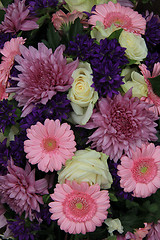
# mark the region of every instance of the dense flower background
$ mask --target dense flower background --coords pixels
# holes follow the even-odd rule
[[[0,239],[29,240],[125,240],[160,240],[160,125],[159,121],[160,111],[160,19],[158,10],[158,0],[144,0],[140,1],[132,0],[84,0],[2,0],[0,4]]]

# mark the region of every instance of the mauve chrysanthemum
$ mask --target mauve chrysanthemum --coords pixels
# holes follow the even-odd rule
[[[107,210],[110,206],[109,201],[108,191],[106,190],[100,191],[100,186],[97,184],[90,186],[85,181],[78,185],[75,181],[71,182],[67,181],[63,184],[57,184],[54,190],[54,194],[51,194],[51,198],[55,201],[49,203],[50,209],[51,214],[52,212],[51,219],[54,220],[58,220],[58,224],[62,230],[71,234],[80,234],[78,233],[86,234],[86,232],[94,232],[97,226],[101,226],[103,222],[107,217]]]
[[[117,28],[122,28],[127,31],[140,35],[145,33],[146,24],[146,20],[142,17],[143,16],[129,7],[125,7],[120,5],[119,3],[115,4],[109,0],[108,4],[101,4],[96,6],[95,11],[92,11],[91,14],[89,21],[89,24],[96,26],[96,22],[99,21],[103,23],[105,28],[109,28],[113,23]]]
[[[158,62],[154,64],[152,75],[151,73],[148,69],[147,71],[147,66],[143,64],[139,66],[140,69],[142,74],[144,77],[145,81],[147,84],[148,92],[148,96],[146,97],[142,97],[141,100],[142,100],[149,103],[153,105],[150,109],[151,110],[157,115],[160,115],[160,97],[153,92],[152,86],[149,80],[149,78],[154,78],[160,75],[160,62]]]
[[[21,168],[14,165],[12,159],[9,167],[8,165],[8,174],[4,176],[0,176],[0,195],[1,203],[7,203],[11,209],[20,215],[24,212],[25,212],[25,218],[29,217],[31,221],[34,217],[32,210],[40,211],[39,203],[43,205],[43,202],[42,195],[47,194],[48,194],[48,189],[47,191],[48,184],[46,179],[40,179],[36,181],[35,180],[35,170],[31,171],[31,167],[27,162],[25,169],[25,170]]]
[[[156,240],[160,239],[160,220],[158,220],[158,222],[156,224],[152,223],[151,228],[148,233],[147,238],[147,240]]]
[[[25,6],[25,0],[15,0],[14,3],[8,5],[4,18],[4,20],[0,25],[0,32],[6,32],[4,33],[10,32],[15,33],[19,31],[19,30],[26,31],[37,29],[39,26],[36,22],[37,19],[32,19],[29,15],[29,11],[28,7]]]
[[[15,99],[19,102],[19,106],[24,106],[22,116],[26,116],[27,114],[31,112],[35,104],[39,103],[46,104],[48,100],[52,98],[57,92],[64,92],[68,90],[71,86],[73,79],[71,76],[73,72],[78,66],[78,59],[72,62],[67,64],[67,60],[63,56],[63,52],[66,46],[60,45],[55,51],[53,55],[52,49],[48,49],[43,43],[38,43],[38,50],[31,46],[30,45],[29,49],[22,45],[20,49],[22,56],[16,56],[15,60],[20,64],[15,67],[21,72],[18,76],[18,78],[13,78],[18,81],[17,87],[13,88],[8,88],[7,92],[15,92]]]
[[[45,172],[57,170],[55,171],[60,170],[62,166],[63,163],[64,165],[66,160],[72,158],[76,149],[75,147],[76,143],[74,140],[74,136],[73,132],[70,128],[70,124],[64,123],[60,125],[60,121],[58,119],[54,121],[54,120],[45,119],[44,125],[39,122],[38,121],[36,125],[32,125],[30,129],[27,129],[27,136],[29,139],[24,142],[24,150],[27,154],[26,156],[31,164],[38,164],[39,171],[40,170]]]
[[[143,144],[140,149],[137,147],[135,151],[132,151],[132,157],[124,156],[123,155],[121,159],[121,163],[118,167],[118,174],[121,178],[120,182],[121,186],[122,187],[123,187],[125,192],[129,192],[133,191],[133,196],[136,197],[145,198],[156,192],[159,187],[160,189],[160,146],[155,147],[153,143],[149,143],[151,144]]]
[[[132,149],[135,150],[135,146],[140,146],[144,142],[153,141],[157,140],[155,127],[158,125],[154,121],[158,119],[155,114],[149,110],[150,105],[146,103],[141,101],[135,97],[132,98],[132,90],[129,90],[123,97],[120,93],[116,95],[112,99],[108,97],[100,99],[98,103],[98,107],[92,115],[90,120],[84,127],[89,129],[98,128],[89,138],[88,142],[92,142],[91,148],[97,148],[97,151],[101,151],[107,155],[116,162],[122,155],[124,150],[125,154],[130,154]]]

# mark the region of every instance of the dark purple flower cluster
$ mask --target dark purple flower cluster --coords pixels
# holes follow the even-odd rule
[[[7,172],[8,161],[10,158],[10,153],[8,149],[6,143],[7,143],[7,139],[8,138],[4,139],[2,143],[0,141],[0,175],[4,175],[8,173]]]
[[[5,42],[10,41],[12,37],[13,38],[16,37],[16,36],[10,33],[2,33],[1,31],[0,36],[0,48],[1,50],[4,46]]]
[[[125,48],[122,48],[116,39],[109,40],[109,39],[100,40],[100,44],[96,44],[95,40],[90,38],[86,35],[77,35],[74,42],[70,41],[68,48],[66,53],[73,56],[77,56],[81,60],[90,62],[93,72],[93,82],[94,82],[93,86],[98,93],[100,97],[108,95],[110,98],[114,94],[118,94],[118,89],[123,82],[120,75],[121,71],[121,67],[128,63],[128,59],[125,55]]]
[[[16,122],[15,119],[17,116],[15,113],[16,112],[16,108],[14,108],[12,104],[6,99],[3,99],[3,101],[0,101],[0,127],[4,133],[4,130],[5,132],[6,127],[13,125],[15,125]]]
[[[41,220],[45,221],[49,226],[51,222],[51,217],[50,219],[51,215],[51,213],[49,211],[49,207],[48,206],[46,207],[42,206],[44,207],[39,210],[41,211],[36,213],[37,218],[41,221]]]
[[[132,192],[130,193],[124,192],[123,188],[120,187],[120,178],[117,174],[117,169],[118,163],[113,162],[115,161],[109,160],[108,162],[109,170],[112,176],[113,180],[112,187],[114,190],[116,196],[122,198],[130,200],[132,200],[135,198],[131,195],[132,193]]]
[[[156,46],[160,44],[160,18],[158,16],[154,15],[153,15],[149,21],[147,21],[145,35],[145,40],[148,47],[152,47]]]
[[[60,119],[58,120],[62,121],[62,119],[67,119],[71,110],[70,102],[67,98],[66,94],[57,93],[52,99],[48,101],[46,105],[41,104],[37,104],[33,109],[31,113],[29,114],[24,118],[20,121],[20,126],[22,130],[27,130],[25,129],[30,128],[31,125],[35,125],[38,121],[42,123],[44,122],[46,118],[51,119],[55,119],[53,120]]]
[[[149,51],[147,56],[144,62],[144,63],[147,67],[147,68],[151,73],[153,70],[154,64],[158,62],[160,62],[160,53],[156,52],[158,51],[152,53],[152,52]]]
[[[38,10],[50,7],[52,7],[52,8],[57,6],[58,2],[58,0],[26,0],[26,5],[29,5],[29,9],[31,14],[36,14]]]
[[[40,229],[40,228],[39,224],[31,222],[28,221],[30,220],[26,220],[26,221],[22,219],[18,216],[17,215],[13,221],[6,221],[8,222],[8,226],[11,231],[12,232],[14,237],[20,240],[32,240],[37,239],[37,233]]]
[[[119,44],[117,40],[118,39],[114,39],[110,40],[106,38],[106,39],[100,41],[100,45],[98,45],[97,52],[97,53],[93,59],[91,59],[91,63],[93,72],[93,80],[94,84],[93,85],[95,89],[99,94],[99,97],[106,96],[112,97],[114,94],[118,94],[118,90],[117,90],[123,83],[122,79],[124,78],[120,76],[121,72],[121,67],[128,63],[128,59],[125,55],[125,48],[122,48]]]
[[[98,45],[95,42],[95,40],[90,38],[86,35],[81,35],[77,34],[74,41],[70,41],[67,50],[66,48],[66,52],[69,56],[73,56],[73,58],[78,58],[83,61],[89,61],[93,58],[95,57],[97,51],[96,50]]]

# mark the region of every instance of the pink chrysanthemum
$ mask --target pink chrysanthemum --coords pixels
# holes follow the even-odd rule
[[[132,32],[138,35],[144,34],[145,32],[146,24],[146,20],[142,17],[143,16],[129,7],[125,7],[120,5],[119,3],[115,4],[113,2],[109,1],[108,4],[105,4],[97,5],[95,11],[92,11],[91,14],[89,21],[89,24],[96,26],[96,22],[98,21],[102,22],[105,28],[109,28],[113,24],[118,28],[122,28],[127,31]]]
[[[46,179],[42,179],[35,181],[35,170],[31,171],[31,167],[27,162],[25,169],[25,170],[21,168],[14,165],[12,160],[10,166],[8,166],[8,174],[4,176],[0,176],[0,195],[1,203],[7,203],[11,209],[20,215],[24,212],[25,212],[25,217],[29,217],[31,221],[34,217],[32,210],[38,211],[39,213],[40,209],[39,204],[43,204],[43,202],[42,195],[47,194],[48,194],[48,189],[47,191],[48,184]]]
[[[20,30],[25,31],[29,31],[35,29],[37,29],[39,26],[36,22],[37,19],[32,19],[29,15],[29,11],[28,7],[25,6],[25,0],[15,0],[13,4],[8,5],[4,19],[0,25],[0,31],[5,33],[10,32],[16,33],[17,32]]]
[[[118,174],[121,178],[120,183],[121,187],[124,188],[125,193],[126,192],[132,192],[133,190],[133,196],[145,198],[156,192],[159,187],[160,189],[160,146],[155,147],[153,143],[149,143],[151,144],[144,144],[141,148],[137,148],[136,150],[132,152],[132,156],[131,158],[127,156],[122,156],[121,160],[121,164],[118,167]]]
[[[85,181],[78,185],[74,180],[71,184],[68,180],[65,184],[57,184],[53,194],[51,194],[51,198],[55,201],[50,203],[49,203],[51,215],[51,219],[54,220],[58,219],[58,224],[62,230],[71,234],[80,234],[78,233],[86,234],[86,232],[94,232],[96,227],[97,226],[101,226],[103,222],[107,217],[107,210],[110,206],[109,201],[108,191],[106,190],[100,191],[100,187],[98,184],[90,186]]]
[[[151,226],[151,228],[147,236],[147,240],[159,240],[160,238],[160,220],[158,220],[157,224],[154,224],[154,222]]]
[[[142,76],[143,75],[145,80],[147,84],[148,90],[148,95],[147,97],[143,97],[140,99],[151,104],[153,104],[153,106],[149,109],[152,110],[154,112],[156,113],[154,114],[160,115],[160,97],[156,95],[153,91],[150,81],[147,79],[152,78],[154,78],[160,75],[160,62],[156,63],[155,62],[154,66],[152,74],[151,74],[149,70],[147,70],[147,66],[143,64],[138,67],[141,69]]]
[[[64,165],[66,160],[72,158],[76,149],[75,147],[76,143],[74,140],[74,135],[72,130],[70,130],[70,125],[66,123],[64,123],[60,125],[60,121],[58,119],[54,121],[54,120],[45,119],[44,125],[39,122],[36,125],[32,125],[30,129],[27,129],[27,137],[31,140],[26,140],[24,143],[24,150],[27,154],[27,156],[26,156],[31,164],[38,164],[38,166],[39,170],[47,172],[49,171],[60,170],[62,166],[63,163]]]
[[[122,97],[121,94],[115,95],[112,99],[108,97],[100,99],[98,103],[98,108],[92,115],[90,120],[84,127],[89,129],[98,128],[89,138],[88,143],[93,141],[91,147],[97,149],[97,151],[101,151],[116,161],[122,156],[123,152],[130,155],[132,149],[135,150],[136,146],[140,147],[142,143],[150,141],[157,141],[155,125],[156,127],[157,125],[154,121],[158,119],[153,112],[149,111],[150,105],[146,103],[141,101],[135,97],[132,98],[132,91],[131,89]]]
[[[18,38],[13,38],[9,41],[5,42],[3,49],[0,50],[0,52],[2,55],[2,60],[3,60],[0,65],[0,100],[1,100],[8,97],[8,95],[6,92],[6,87],[8,87],[8,79],[10,74],[10,70],[12,69],[14,63],[14,59],[16,55],[20,55],[20,53],[19,46],[24,44],[26,40],[21,37],[16,37]]]
[[[18,75],[18,78],[13,78],[18,81],[18,86],[14,88],[10,88],[6,91],[11,92],[15,92],[15,99],[19,102],[19,106],[24,106],[23,110],[22,117],[25,116],[33,110],[34,104],[41,102],[42,104],[46,104],[46,102],[54,96],[58,91],[63,92],[67,91],[71,86],[73,79],[71,76],[73,72],[78,66],[78,60],[72,62],[67,64],[67,60],[63,56],[63,52],[66,46],[60,45],[55,51],[53,55],[52,49],[48,49],[43,43],[38,43],[38,50],[31,46],[27,49],[24,45],[20,49],[22,56],[16,56],[15,60],[20,64],[15,67],[22,73]]]

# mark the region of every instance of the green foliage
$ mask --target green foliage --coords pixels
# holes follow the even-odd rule
[[[0,10],[0,24],[4,19],[5,11],[4,10]]]
[[[108,37],[109,40],[116,39],[118,40],[122,31],[123,31],[123,29],[119,29],[115,31]]]
[[[158,76],[153,78],[149,78],[149,80],[152,86],[153,91],[156,95],[160,97],[160,75]]]
[[[7,8],[7,7],[9,4],[13,3],[13,0],[1,0],[2,3],[5,8]]]

